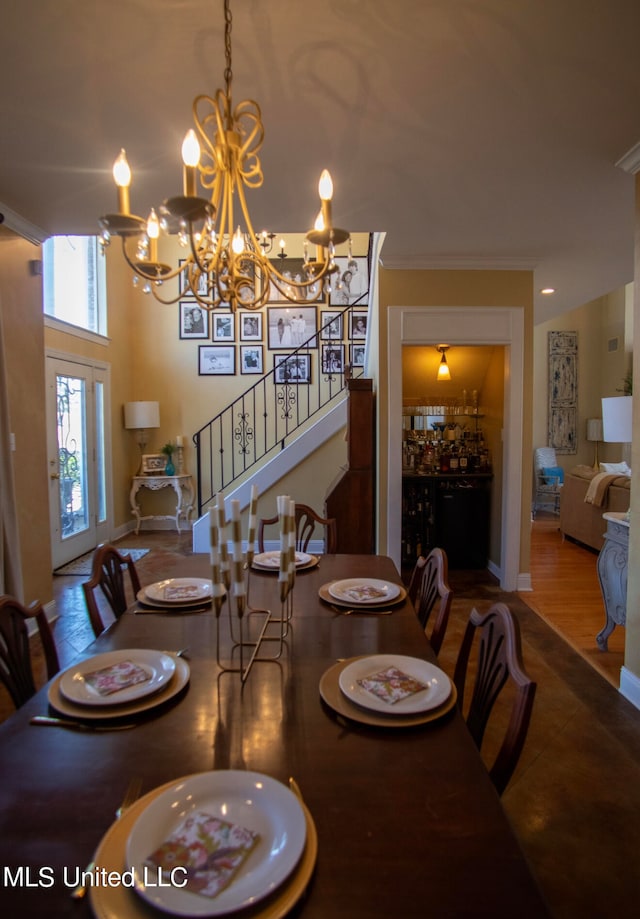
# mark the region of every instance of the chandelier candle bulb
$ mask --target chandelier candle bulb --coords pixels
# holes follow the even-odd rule
[[[196,171],[199,164],[200,156],[200,147],[194,129],[189,129],[183,141],[182,148],[182,157],[184,166],[183,173],[183,183],[184,195],[188,197],[196,197]]]
[[[131,181],[131,171],[126,156],[124,148],[122,148],[119,155],[114,163],[113,170],[113,174],[114,180],[118,189],[118,212],[122,215],[130,215],[130,203],[129,188]]]
[[[157,242],[160,230],[159,221],[155,209],[152,208],[147,223],[147,234],[149,241],[149,260],[152,264],[157,262]]]

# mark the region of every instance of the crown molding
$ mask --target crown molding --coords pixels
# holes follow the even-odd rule
[[[386,269],[453,270],[478,270],[533,271],[539,265],[539,260],[535,258],[517,257],[439,256],[398,256],[380,257],[381,264]]]

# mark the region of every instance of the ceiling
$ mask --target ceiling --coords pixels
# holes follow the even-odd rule
[[[317,211],[316,180],[325,164],[335,178],[334,223],[354,231],[386,233],[381,255],[385,267],[534,269],[537,323],[613,290],[633,280],[634,177],[615,164],[640,140],[640,67],[637,60],[640,4],[634,0],[327,0],[317,7],[297,0],[233,0],[233,98],[256,98],[262,109],[266,135],[261,156],[265,185],[248,196],[255,228],[269,227],[279,234],[309,229]],[[223,0],[4,0],[0,36],[0,206],[49,233],[96,233],[98,216],[117,206],[110,166],[123,146],[133,170],[132,209],[141,215],[181,188],[180,144],[190,123],[193,97],[223,87]],[[557,294],[545,298],[536,292],[549,285]]]

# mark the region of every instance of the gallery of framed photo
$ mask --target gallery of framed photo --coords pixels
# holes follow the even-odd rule
[[[273,306],[267,306],[268,344],[269,349],[295,348],[308,342],[317,332],[317,308],[294,305],[285,307]],[[317,340],[308,343],[308,347],[317,347]]]
[[[349,338],[353,340],[365,340],[367,333],[368,312],[362,312],[354,311],[350,314],[349,321]]]
[[[240,364],[241,374],[263,374],[263,345],[240,345]]]
[[[321,352],[321,362],[322,372],[326,374],[340,373],[344,373],[344,366],[345,346],[342,344],[323,344]]]
[[[262,312],[239,312],[238,316],[240,341],[262,341],[263,335],[262,324],[263,320],[263,316]]]
[[[209,339],[209,313],[192,301],[179,301],[179,335],[180,339]]]
[[[352,367],[364,367],[365,353],[365,344],[350,344],[350,363]]]
[[[182,271],[178,277],[181,297],[193,297],[194,293],[188,285],[184,274]],[[197,293],[202,296],[206,296],[207,292],[207,275],[201,274],[198,280]],[[179,259],[179,266],[183,266],[187,260],[185,259]]]
[[[205,346],[199,346],[199,365],[198,369],[199,375],[235,375],[235,346],[209,345]]]
[[[285,277],[285,283],[280,282],[281,290],[272,283],[270,284],[269,297],[269,302],[287,302],[283,291],[304,299],[310,303],[320,301],[322,294],[322,282],[318,282],[306,288],[298,288],[293,284],[287,285],[286,279],[299,282],[306,280],[303,258],[297,258],[285,257],[270,260],[276,270]]]
[[[323,340],[342,340],[343,336],[343,317],[341,312],[334,311],[320,310],[320,338]]]
[[[367,257],[336,257],[335,261],[339,269],[332,277],[330,303],[334,305],[340,305],[344,306],[351,305],[358,301],[358,306],[368,306],[368,262]]]
[[[311,380],[311,354],[302,354],[284,355],[276,354],[274,357],[274,382],[277,384],[293,383],[298,384],[310,384]]]
[[[232,312],[220,312],[217,310],[212,313],[212,340],[218,342],[231,342],[235,341],[234,315]]]

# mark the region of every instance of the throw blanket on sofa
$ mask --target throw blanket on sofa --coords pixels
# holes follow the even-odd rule
[[[605,506],[609,487],[615,480],[627,477],[622,477],[617,474],[605,473],[597,473],[590,482],[585,496],[584,501],[599,507]]]

